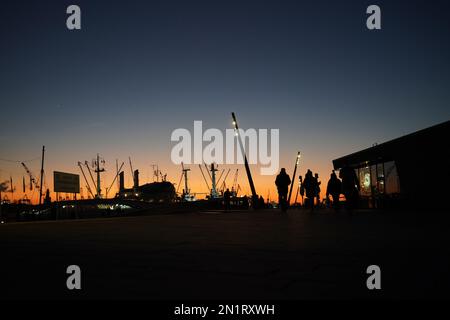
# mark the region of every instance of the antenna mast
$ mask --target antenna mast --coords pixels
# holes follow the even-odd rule
[[[104,172],[105,171],[104,167],[101,168],[100,166],[105,164],[105,163],[104,159],[100,159],[99,153],[98,155],[97,153],[97,157],[95,161],[94,160],[95,167],[94,172],[97,173],[97,185],[96,183],[97,191],[96,198],[101,198],[101,184],[100,173]]]
[[[39,207],[42,203],[42,187],[43,183],[44,169],[44,160],[45,150],[45,146],[43,146],[42,149],[41,167],[40,176],[40,180],[39,197]]]
[[[215,166],[213,162],[211,165],[211,170],[210,168],[211,174],[212,185],[211,192],[211,198],[216,198],[218,197],[216,185],[216,173],[218,170]]]

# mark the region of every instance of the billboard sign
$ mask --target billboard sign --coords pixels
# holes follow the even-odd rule
[[[79,193],[80,191],[80,182],[79,175],[75,174],[54,171],[54,192],[75,193]]]

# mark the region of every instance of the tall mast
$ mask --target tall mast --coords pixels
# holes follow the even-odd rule
[[[15,202],[14,201],[14,190],[12,176],[10,176],[10,183],[11,199],[11,203]]]
[[[97,176],[97,197],[100,197],[101,190],[100,183],[100,169],[99,154],[97,154],[97,166],[96,170]]]
[[[182,177],[184,174],[185,182],[185,189],[184,191],[185,195],[189,195],[190,194],[190,190],[188,188],[188,177],[187,172],[191,170],[189,168],[185,168],[183,163],[181,163],[182,167],[182,173],[183,171]],[[181,180],[180,181],[181,183]]]
[[[216,174],[215,174],[218,170],[214,165],[214,163],[212,163],[211,166],[211,177],[212,183],[211,198],[217,198],[218,194],[217,196],[216,179]]]
[[[120,175],[119,174],[118,159],[116,159],[116,176]],[[120,182],[121,181],[117,180],[117,189],[118,191],[117,192],[121,191],[120,190]]]
[[[40,180],[39,197],[39,205],[43,204],[42,203],[42,189],[43,185],[44,167],[44,160],[45,150],[45,146],[43,146],[42,149],[41,169],[40,174]]]
[[[236,133],[242,154],[244,158],[244,162],[247,175],[249,181],[250,187],[252,194],[252,199],[255,201],[257,199],[257,195],[253,181],[247,158],[246,155],[245,150],[242,143],[240,134],[236,117],[234,112],[232,112],[233,123]]]
[[[296,173],[298,164],[299,164],[300,158],[301,156],[300,151],[298,151],[295,164],[294,170],[291,182],[290,190],[287,202],[289,206],[290,202],[291,196],[293,188],[293,187],[295,180]]]
[[[105,169],[104,168],[100,168],[100,157],[98,153],[97,155],[95,166],[95,170],[93,171],[97,173],[97,182],[96,186],[97,188],[97,192],[96,196],[97,198],[101,198],[101,184],[100,173],[105,171]],[[102,160],[103,162],[105,161],[103,160]]]

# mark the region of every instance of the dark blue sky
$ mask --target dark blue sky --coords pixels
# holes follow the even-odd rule
[[[450,48],[449,44],[450,26],[447,1],[195,1],[91,1],[2,1],[0,17],[0,105],[1,111],[0,158],[26,159],[38,155],[40,146],[47,144],[51,154],[50,163],[70,170],[78,160],[90,159],[97,151],[112,159],[133,156],[143,166],[153,162],[166,163],[170,172],[170,134],[174,128],[192,128],[193,120],[203,120],[205,127],[229,128],[231,110],[236,112],[243,128],[279,128],[281,136],[282,165],[290,165],[297,149],[304,150],[306,165],[326,169],[331,168],[331,159],[449,119]],[[82,31],[66,30],[66,6],[77,3],[82,9]],[[382,31],[369,31],[366,27],[366,7],[377,3],[382,9]],[[4,168],[7,173],[14,169]]]

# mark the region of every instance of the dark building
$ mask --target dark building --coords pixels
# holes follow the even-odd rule
[[[172,202],[176,196],[176,192],[174,187],[172,183],[166,181],[149,183],[143,185],[139,185],[139,173],[137,169],[133,173],[133,188],[128,189],[124,187],[124,172],[122,171],[119,175],[119,181],[120,189],[117,195],[118,198],[135,199],[151,202]]]
[[[370,207],[385,207],[394,206],[402,208],[450,208],[447,198],[449,189],[450,173],[448,156],[449,152],[450,121],[442,123],[413,133],[334,160],[333,161],[334,170],[338,170],[347,165],[356,170],[360,185],[360,193],[363,205]]]

